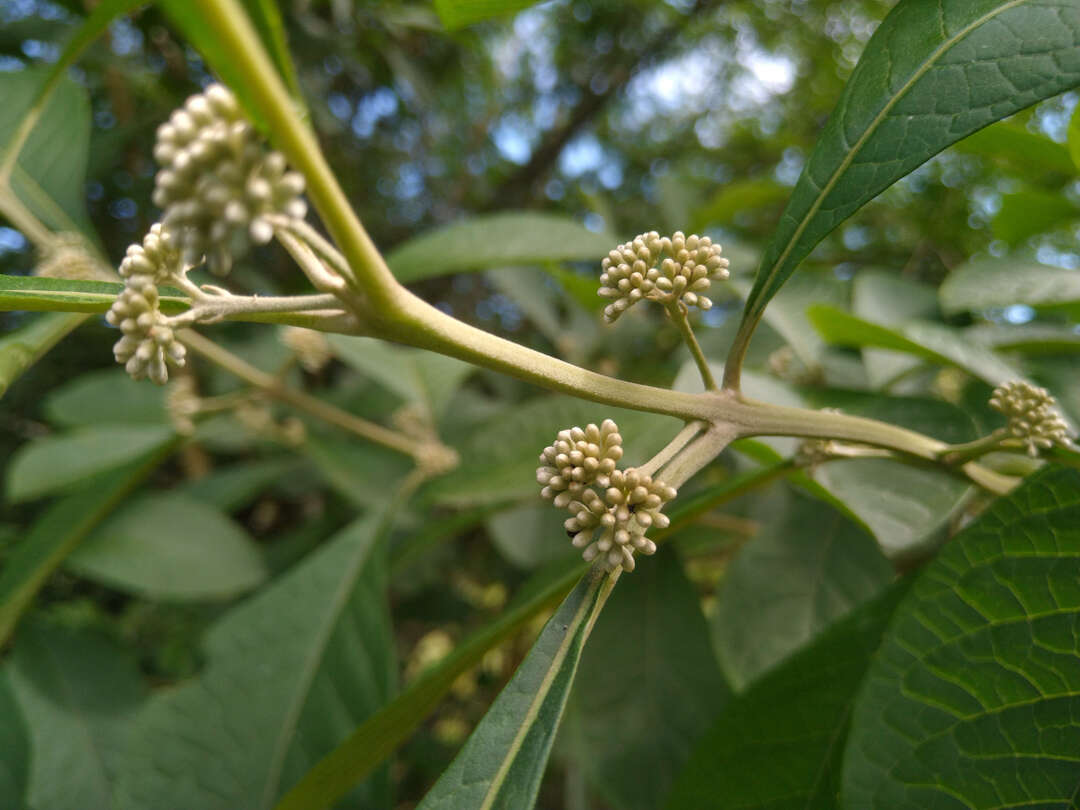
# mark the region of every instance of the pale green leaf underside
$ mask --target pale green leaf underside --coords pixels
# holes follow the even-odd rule
[[[996,502],[978,521],[954,540],[924,570],[898,610],[856,704],[844,766],[843,805],[850,810],[924,810],[928,808],[1073,808],[1080,790],[1080,596],[1080,472],[1058,468],[1036,475],[1010,496]]]
[[[966,264],[952,272],[939,289],[938,294],[942,309],[949,313],[980,310],[1021,304],[1044,309],[1063,310],[1073,318],[1080,317],[1080,272],[1005,259],[990,259]]]
[[[123,287],[123,283],[60,279],[29,276],[13,276],[0,274],[0,311],[54,311],[102,313],[108,310]],[[188,309],[190,302],[177,291],[165,289],[161,299],[161,309],[167,313],[174,313]]]
[[[768,301],[819,241],[866,202],[944,148],[996,120],[1080,84],[1080,7],[1071,0],[900,0],[871,38],[795,189],[776,232],[765,253],[746,307],[745,321],[756,322]]]
[[[472,217],[415,237],[388,254],[387,261],[399,281],[410,282],[461,271],[561,260],[592,260],[598,262],[620,241],[613,236],[592,232],[568,217],[526,212],[511,212]]]
[[[549,621],[509,684],[505,687],[452,763],[416,810],[529,810],[534,804],[550,751],[574,678],[585,641],[614,581],[611,577],[596,579],[587,575],[567,597]]]

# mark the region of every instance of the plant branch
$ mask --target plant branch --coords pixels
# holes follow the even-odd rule
[[[181,341],[190,348],[271,397],[365,439],[405,454],[419,460],[426,457],[429,450],[428,443],[419,442],[408,436],[353,415],[321,400],[283,384],[280,379],[255,367],[193,331],[183,330],[177,334]]]
[[[719,388],[713,376],[711,369],[689,322],[687,308],[681,300],[676,300],[665,307],[671,319],[679,329],[687,346],[697,365],[705,387],[708,391],[718,391]]]
[[[696,420],[689,423],[673,438],[669,444],[644,464],[636,468],[639,472],[652,476],[656,471],[670,460],[692,440],[705,427],[705,423]]]

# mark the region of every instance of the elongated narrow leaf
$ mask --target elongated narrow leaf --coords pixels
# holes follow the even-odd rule
[[[900,0],[874,33],[807,163],[763,259],[743,317],[748,326],[757,322],[769,300],[820,240],[874,196],[949,145],[991,123],[1036,102],[1080,84],[1080,8],[1071,0]]]
[[[921,284],[895,274],[871,271],[859,273],[854,281],[852,296],[852,313],[858,317],[888,327],[895,327],[910,321],[935,319],[938,315],[936,291],[932,286]],[[864,348],[862,354],[867,375],[873,387],[881,388],[921,365],[920,358],[907,354],[884,349]]]
[[[693,751],[685,768],[678,776],[666,810],[693,810],[714,806],[721,796],[724,809],[734,810],[833,810],[837,805],[843,749],[852,709],[859,685],[882,638],[886,625],[908,585],[903,582],[835,623],[810,646],[792,656],[729,703]]]
[[[79,575],[119,589],[161,600],[189,600],[222,599],[248,591],[266,579],[267,571],[259,551],[247,533],[218,510],[188,496],[176,494],[146,496],[129,502],[103,523],[68,557],[67,567]]]
[[[971,311],[1022,304],[1041,309],[1062,310],[1075,319],[1080,317],[1080,272],[1032,263],[998,259],[990,259],[966,264],[951,273],[938,291],[942,308],[949,313]]]
[[[852,810],[910,810],[941,807],[996,808],[1073,807],[1080,788],[1080,597],[1080,471],[1052,467],[1029,480],[1010,496],[1000,500],[952,542],[924,570],[897,611],[856,704],[844,763],[843,806]]]
[[[0,645],[7,640],[20,617],[46,580],[80,542],[154,469],[171,453],[178,443],[176,438],[170,436],[154,448],[142,459],[97,477],[92,484],[50,506],[21,540],[0,570]]]
[[[662,806],[673,781],[694,744],[731,695],[716,661],[698,596],[683,572],[681,563],[672,549],[666,549],[621,580],[598,621],[584,653],[571,699],[572,723],[571,754],[597,792],[619,810],[654,810]]]
[[[69,810],[114,807],[115,776],[125,753],[127,732],[145,692],[135,658],[107,638],[84,631],[79,632],[37,621],[22,629],[12,655],[11,685],[27,721],[31,743],[31,768],[26,805],[37,810]]]
[[[799,494],[791,494],[786,510],[742,549],[731,564],[719,586],[713,628],[721,665],[735,689],[741,689],[818,635],[831,623],[881,592],[893,577],[892,568],[877,547],[873,537],[838,511]]]
[[[0,275],[0,311],[55,311],[97,313],[106,312],[124,286],[118,282],[89,281],[49,278],[45,277]],[[161,299],[162,310],[170,314],[188,309],[189,300],[181,296],[167,293]]]
[[[121,366],[85,373],[50,391],[44,399],[44,411],[51,425],[69,427],[88,427],[107,424],[142,425],[168,425],[168,415],[166,409],[166,388],[133,380]]]
[[[547,761],[575,675],[585,642],[618,574],[599,578],[587,575],[567,597],[549,621],[509,684],[505,687],[452,763],[420,804],[418,810],[441,808],[448,810],[529,810],[534,804]]]
[[[384,703],[392,687],[394,659],[384,592],[384,571],[380,543],[382,515],[373,513],[355,522],[277,581],[225,615],[209,632],[205,642],[207,666],[194,682],[153,696],[139,716],[119,780],[120,808],[166,810],[268,808],[323,755],[339,744],[349,729]],[[376,802],[386,789],[381,779],[367,786],[366,801]]]
[[[6,472],[6,494],[11,501],[27,500],[66,489],[91,477],[116,468],[151,451],[168,441],[173,434],[171,427],[160,425],[126,426],[107,425],[95,428],[88,428],[61,435],[34,440],[21,447],[14,455]]]
[[[445,27],[449,30],[455,30],[490,18],[512,13],[536,4],[537,0],[435,0],[436,10]]]
[[[24,806],[26,802],[25,796],[29,779],[30,741],[23,713],[16,700],[10,684],[11,667],[9,665],[0,671],[0,805],[7,807],[17,807]]]
[[[965,339],[961,332],[939,324],[920,322],[912,322],[896,328],[890,328],[863,319],[826,305],[815,305],[808,310],[808,317],[825,339],[834,344],[859,348],[876,347],[902,352],[940,364],[957,367],[993,386],[1009,380],[1024,378],[1022,372],[984,346],[976,345]]]
[[[245,9],[259,34],[261,40],[296,103],[303,106],[304,102],[298,79],[296,67],[289,52],[285,27],[277,0],[242,0]]]
[[[13,382],[62,339],[85,320],[85,315],[57,313],[39,316],[25,326],[0,339],[0,398],[4,395]]]
[[[387,255],[387,260],[396,277],[403,282],[411,282],[455,272],[560,260],[593,260],[598,262],[619,242],[617,238],[591,231],[567,217],[545,214],[514,212],[473,217],[415,237]]]
[[[331,806],[382,762],[419,726],[451,688],[457,678],[478,664],[487,652],[522,629],[538,613],[559,603],[581,577],[586,564],[576,559],[572,565],[561,565],[552,577],[548,571],[538,574],[522,588],[527,593],[489,625],[475,632],[457,645],[451,654],[420,676],[391,702],[361,725],[337,748],[318,763],[280,801],[274,810],[319,810]]]

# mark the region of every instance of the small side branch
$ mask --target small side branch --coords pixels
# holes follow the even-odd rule
[[[706,358],[697,340],[689,321],[686,306],[679,299],[666,307],[669,315],[678,328],[697,365],[706,389],[710,391],[718,391],[719,387],[713,375]]]

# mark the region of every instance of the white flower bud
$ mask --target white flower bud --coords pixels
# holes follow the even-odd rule
[[[1006,416],[1008,421],[1005,429],[1011,438],[1025,448],[1031,457],[1036,457],[1041,450],[1057,446],[1068,448],[1073,447],[1069,427],[1057,409],[1056,399],[1045,389],[1019,380],[1006,382],[994,389],[989,403],[991,407]]]

